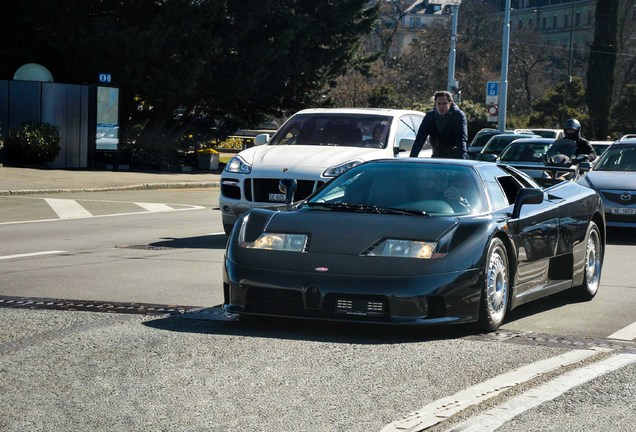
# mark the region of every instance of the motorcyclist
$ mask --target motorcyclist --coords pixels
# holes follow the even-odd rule
[[[564,138],[572,140],[576,142],[576,147],[573,158],[573,162],[578,162],[586,160],[591,162],[596,159],[597,155],[594,149],[587,139],[581,136],[581,123],[576,119],[568,119],[565,123],[563,128],[564,134]]]

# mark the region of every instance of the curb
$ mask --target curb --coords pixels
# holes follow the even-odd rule
[[[207,182],[169,183],[147,183],[134,185],[93,188],[65,189],[66,188],[54,189],[13,190],[0,190],[0,196],[10,196],[59,193],[99,192],[125,190],[140,190],[163,189],[207,188],[219,188],[220,182],[216,181],[214,182]]]

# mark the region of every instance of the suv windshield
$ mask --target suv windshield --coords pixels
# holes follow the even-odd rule
[[[389,131],[391,117],[386,116],[362,114],[304,114],[296,116],[279,131],[268,145],[319,145],[385,148]]]
[[[596,162],[594,166],[594,171],[636,171],[636,145],[612,145],[608,150],[603,153]]]

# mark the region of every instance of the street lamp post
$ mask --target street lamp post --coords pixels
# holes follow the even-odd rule
[[[572,80],[573,51],[573,43],[574,39],[573,36],[574,22],[575,6],[575,2],[576,1],[572,0],[572,5],[570,21],[569,48],[568,75],[564,87],[564,93],[563,108],[561,114],[561,123],[565,122],[565,118],[567,115],[567,105],[568,87]]]
[[[502,43],[502,61],[499,94],[499,107],[498,126],[499,130],[505,130],[506,124],[507,95],[508,77],[508,62],[510,38],[510,18],[511,0],[506,0]]]
[[[456,46],[457,42],[458,9],[459,8],[455,5],[450,6],[450,11],[452,15],[452,27],[451,40],[449,54],[448,78],[447,85],[447,90],[452,93],[454,92],[457,86],[457,83],[455,79]]]

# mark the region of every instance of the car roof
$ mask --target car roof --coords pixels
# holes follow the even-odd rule
[[[618,140],[613,143],[614,145],[627,144],[636,144],[636,134],[627,134],[622,137]]]
[[[304,109],[295,113],[294,115],[299,114],[358,114],[387,115],[392,116],[408,114],[415,114],[422,115],[426,114],[420,111],[384,108],[311,108],[307,109]]]
[[[556,139],[554,138],[548,138],[538,137],[534,138],[530,137],[531,138],[520,138],[510,143],[513,144],[534,143],[545,144],[549,144],[553,143]]]
[[[456,159],[434,158],[424,158],[415,157],[411,158],[385,159],[376,159],[365,162],[364,164],[371,164],[380,162],[389,163],[416,163],[438,164],[462,166],[473,167],[482,166],[484,165],[491,166],[492,162],[467,159]]]
[[[524,139],[521,137],[525,137],[530,138],[536,135],[532,134],[520,133],[502,133],[504,134],[499,134],[492,137],[491,140],[495,140],[496,137],[498,139],[496,140],[512,138],[517,139]],[[538,135],[535,136],[539,137]]]

